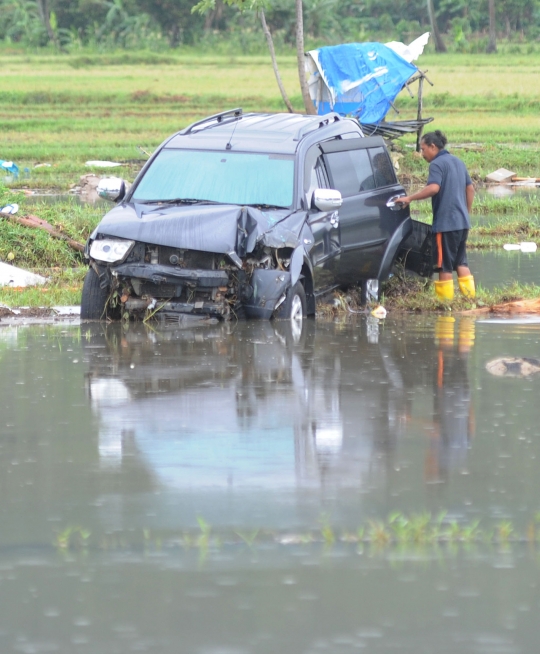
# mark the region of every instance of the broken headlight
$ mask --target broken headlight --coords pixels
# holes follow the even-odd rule
[[[133,240],[103,239],[93,241],[90,250],[90,255],[93,259],[110,263],[123,261],[135,243]]]

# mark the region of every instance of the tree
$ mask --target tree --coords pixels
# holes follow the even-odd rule
[[[283,100],[289,112],[294,114],[294,109],[291,104],[282,82],[281,76],[278,68],[272,36],[267,24],[264,12],[262,8],[259,11],[260,19],[263,31],[265,35],[271,59],[275,77]]]
[[[192,4],[191,0],[137,0],[137,6],[151,16],[160,26],[164,33],[168,35],[170,47],[174,47],[183,42],[191,42],[197,29],[202,29],[202,21],[193,20],[192,11]]]
[[[241,11],[254,11],[258,13],[269,50],[275,77],[284,102],[291,113],[293,108],[285,91],[278,68],[272,36],[267,24],[264,10],[268,0],[224,0],[225,4],[235,7]],[[304,49],[303,14],[302,0],[296,0],[296,40],[298,72],[300,85],[306,113],[315,115],[316,111],[310,96],[305,72]],[[204,14],[215,9],[216,0],[201,0],[192,8],[192,12]]]
[[[430,21],[432,34],[434,41],[436,52],[447,52],[446,46],[442,38],[438,28],[434,5],[432,0],[427,0],[427,5],[428,13]]]
[[[489,12],[489,41],[486,50],[487,53],[493,53],[497,52],[496,37],[496,30],[495,7],[495,0],[488,0]]]
[[[295,0],[296,8],[296,40],[297,62],[300,85],[306,113],[311,114],[317,114],[316,110],[309,94],[309,90],[306,77],[304,43],[303,14],[303,5],[302,0]]]
[[[37,4],[39,14],[47,33],[49,40],[54,44],[57,49],[62,50],[62,48],[59,42],[56,30],[57,27],[56,22],[56,15],[50,9],[48,0],[37,0],[36,4]]]

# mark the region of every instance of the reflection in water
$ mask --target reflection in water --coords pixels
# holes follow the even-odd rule
[[[341,337],[332,342],[332,328],[307,322],[299,338],[291,334],[289,324],[260,322],[236,326],[221,324],[201,329],[147,328],[143,325],[94,327],[85,344],[89,355],[88,389],[92,406],[99,420],[99,454],[103,466],[121,466],[125,456],[138,458],[156,482],[170,489],[310,488],[366,488],[383,486],[388,467],[392,468],[395,447],[414,422],[415,389],[433,388],[433,409],[427,446],[425,472],[427,482],[446,480],[449,468],[464,465],[472,433],[472,413],[466,361],[474,340],[474,322],[463,317],[456,328],[453,318],[439,318],[435,328],[435,338],[418,340],[418,335],[405,332],[397,339],[391,334],[380,333],[383,324],[370,317],[349,342]]]
[[[439,316],[435,326],[435,343],[437,347],[437,363],[434,369],[434,423],[431,435],[431,442],[426,458],[425,474],[427,482],[438,482],[447,479],[449,469],[465,465],[467,452],[474,430],[474,416],[468,379],[467,358],[474,343],[475,333],[475,325],[474,320],[462,317],[456,327],[456,318]]]
[[[282,324],[252,323],[183,330],[112,325],[0,328],[0,514],[3,520],[0,535],[0,652],[124,653],[142,651],[160,654],[355,652],[455,653],[536,652],[538,637],[538,482],[540,443],[538,437],[537,376],[495,378],[485,367],[496,358],[531,360],[538,356],[540,326],[415,316],[396,317],[380,322],[362,319],[344,324],[309,322],[297,340]],[[473,543],[445,542],[446,529],[474,524],[482,521]],[[433,517],[425,531],[402,541],[394,527],[418,525],[425,513]],[[448,511],[441,541],[431,542],[431,527],[441,511]],[[397,537],[381,547],[375,538],[379,522]],[[505,526],[509,539],[483,543],[487,534],[500,534]],[[389,521],[399,511],[402,520]]]

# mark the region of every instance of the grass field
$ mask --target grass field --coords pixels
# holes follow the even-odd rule
[[[246,111],[284,111],[268,58],[261,56],[246,57],[216,56],[194,52],[167,56],[148,53],[96,55],[30,55],[0,50],[0,159],[15,161],[23,172],[10,190],[0,191],[0,201],[19,201],[23,212],[36,214],[63,229],[72,237],[83,242],[101,216],[102,209],[90,206],[82,207],[68,199],[52,206],[41,203],[37,198],[14,197],[13,190],[28,188],[65,192],[90,170],[84,163],[92,158],[124,162],[125,166],[114,171],[131,181],[146,159],[139,148],[151,152],[164,138],[195,120],[222,110],[240,106]],[[425,85],[424,115],[435,117],[431,127],[445,131],[476,182],[481,183],[487,173],[504,166],[521,175],[540,177],[540,136],[538,110],[540,103],[540,53],[528,55],[427,55],[418,62],[435,86]],[[54,242],[46,235],[4,221],[0,221],[0,261],[12,253],[16,265],[47,269],[56,266],[67,268],[80,266],[83,259],[60,242]],[[476,203],[475,214],[499,215],[511,229],[530,222],[530,239],[537,237],[539,214],[537,202],[489,198]],[[422,183],[428,170],[424,161],[413,153],[413,136],[396,143],[403,156],[400,160],[400,175],[405,185]],[[296,108],[302,110],[294,55],[279,56],[282,78]],[[72,300],[77,298],[81,274],[73,272],[63,281],[56,276],[47,304],[55,304],[67,288]],[[483,227],[471,240],[471,245],[490,247],[508,236],[499,223]],[[403,92],[396,102],[402,119],[416,116],[416,101]],[[0,301],[15,302],[12,291],[0,290]],[[412,206],[423,218],[429,213],[428,203]],[[50,167],[33,168],[38,163],[49,163]]]
[[[155,55],[27,56],[0,53],[0,158],[12,160],[32,170],[37,162],[53,163],[55,169],[32,172],[32,185],[66,187],[85,171],[84,162],[89,159],[141,160],[137,145],[151,151],[168,135],[194,120],[221,110],[238,106],[255,111],[280,111],[283,107],[268,59],[264,57],[220,57],[189,55],[162,57]],[[477,181],[488,172],[502,166],[515,170],[521,175],[540,175],[540,140],[538,126],[538,107],[540,103],[540,55],[493,55],[428,55],[420,61],[435,86],[426,85],[424,114],[435,117],[432,127],[446,131],[452,143],[479,143],[483,149],[459,151]],[[279,61],[285,85],[300,112],[301,104],[294,56],[282,56]],[[418,175],[425,173],[425,165],[404,148],[403,170]],[[416,102],[403,91],[397,102],[402,118],[415,116]]]

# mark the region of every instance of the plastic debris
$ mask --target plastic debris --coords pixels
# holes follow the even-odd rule
[[[39,163],[34,166],[34,170],[35,169],[43,167],[51,167],[51,164],[49,163]]]
[[[386,318],[387,314],[386,310],[383,306],[379,305],[371,311],[371,315],[378,319],[382,320],[382,319]]]
[[[0,168],[1,168],[7,172],[9,172],[15,176],[16,177],[18,176],[19,170],[18,166],[12,161],[10,161],[0,160]]]
[[[419,58],[428,42],[430,34],[430,32],[426,32],[408,45],[401,42],[391,41],[393,42],[387,42],[385,45],[393,50],[407,61],[410,63]]]
[[[19,205],[15,203],[10,204],[6,205],[0,209],[0,213],[5,214],[13,214],[17,213],[19,209]]]
[[[8,286],[21,287],[41,285],[47,282],[46,278],[23,269],[1,262],[0,263],[0,286]]]
[[[518,244],[507,244],[503,245],[503,248],[508,251],[519,251],[527,253],[535,252],[537,249],[537,244],[534,242],[522,242]]]
[[[122,166],[124,164],[120,163],[107,161],[93,160],[91,161],[87,161],[85,165],[88,166],[106,168]]]

